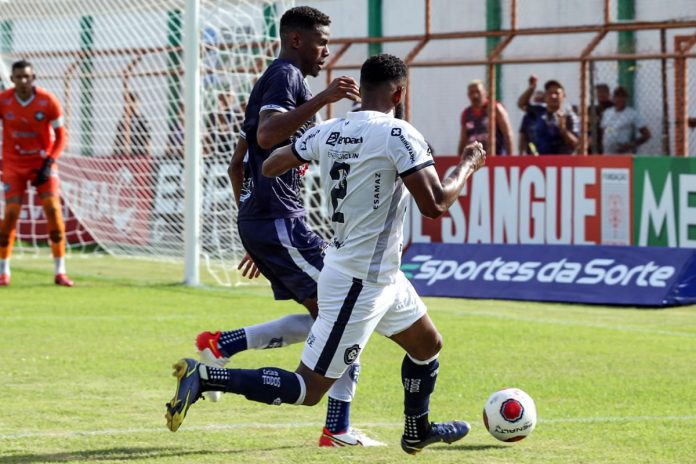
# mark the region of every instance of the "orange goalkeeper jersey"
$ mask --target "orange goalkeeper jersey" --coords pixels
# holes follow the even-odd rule
[[[38,87],[34,87],[34,95],[27,101],[21,102],[17,99],[14,88],[8,89],[0,93],[0,117],[3,123],[3,137],[2,146],[3,162],[6,165],[34,163],[51,154],[55,137],[52,130],[62,126],[63,122],[62,109],[56,97],[45,89]]]

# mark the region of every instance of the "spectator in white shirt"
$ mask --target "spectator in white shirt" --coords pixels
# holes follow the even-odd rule
[[[603,114],[601,126],[603,130],[603,151],[607,154],[635,154],[637,147],[648,141],[651,137],[651,133],[640,114],[634,108],[626,106],[629,95],[628,91],[623,87],[619,86],[613,91],[614,103],[614,107],[606,109]]]

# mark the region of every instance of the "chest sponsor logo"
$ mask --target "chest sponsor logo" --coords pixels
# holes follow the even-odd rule
[[[363,143],[363,137],[353,137],[341,136],[339,132],[331,132],[325,144],[332,146],[335,146],[339,144],[359,144]]]

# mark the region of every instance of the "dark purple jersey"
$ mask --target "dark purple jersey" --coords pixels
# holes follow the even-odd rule
[[[239,220],[252,220],[299,217],[304,215],[304,209],[300,198],[301,178],[298,169],[293,169],[276,178],[269,178],[262,175],[262,164],[269,156],[273,149],[293,142],[295,138],[301,136],[310,125],[314,123],[315,117],[308,121],[289,139],[268,150],[261,148],[256,140],[260,113],[267,110],[282,112],[290,111],[303,104],[313,96],[300,70],[288,61],[276,59],[266,70],[255,85],[251,93],[245,115],[243,128],[248,146],[248,172],[250,180],[240,199]]]

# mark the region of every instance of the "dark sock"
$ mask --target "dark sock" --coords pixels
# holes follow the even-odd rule
[[[245,329],[237,329],[230,331],[223,331],[218,342],[220,352],[226,357],[230,357],[242,351],[246,351],[248,347]]]
[[[347,431],[349,424],[350,408],[351,402],[343,401],[329,397],[325,427],[332,433],[341,433]]]
[[[430,394],[434,391],[439,365],[437,358],[426,365],[417,364],[406,354],[402,364],[402,380],[404,388],[404,405],[405,421],[404,438],[408,440],[420,441],[429,433],[430,425],[428,416]]]
[[[300,380],[295,373],[271,367],[254,370],[240,369],[228,369],[206,366],[208,379],[201,377],[201,387],[202,391],[216,390],[239,394],[245,396],[248,400],[269,404],[279,404],[283,403],[294,404],[299,400],[303,388]]]

